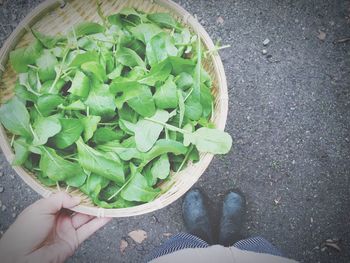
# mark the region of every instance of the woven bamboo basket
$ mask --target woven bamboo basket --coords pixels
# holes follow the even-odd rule
[[[95,0],[47,0],[41,4],[22,21],[6,41],[0,51],[0,99],[1,105],[14,95],[13,91],[16,78],[16,74],[8,63],[8,55],[11,50],[27,45],[35,39],[30,32],[30,27],[47,34],[65,33],[74,25],[82,21],[93,21],[100,22]],[[169,189],[152,202],[128,208],[116,209],[103,209],[92,204],[88,197],[78,190],[72,190],[69,194],[82,197],[82,203],[73,209],[74,211],[100,217],[125,217],[145,214],[165,207],[181,197],[185,192],[189,190],[205,171],[214,155],[201,153],[199,162],[195,164],[189,164],[186,169],[172,176],[170,180],[162,185],[162,189]],[[205,49],[213,49],[214,45],[208,34],[195,18],[177,4],[169,0],[104,0],[101,5],[103,12],[107,15],[116,13],[125,7],[131,7],[148,13],[161,12],[167,12],[180,22],[185,25],[192,31],[200,36]],[[203,61],[205,68],[213,79],[213,94],[215,98],[213,121],[218,129],[224,130],[226,122],[228,106],[227,84],[223,66],[220,57],[216,54],[212,54]],[[18,165],[13,168],[17,173],[31,188],[45,198],[58,189],[44,186],[38,181],[34,175]],[[10,145],[10,135],[5,132],[4,128],[0,125],[0,144],[5,157],[11,163],[15,157]]]

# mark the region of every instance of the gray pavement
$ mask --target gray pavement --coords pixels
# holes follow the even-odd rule
[[[249,210],[245,230],[246,236],[257,235],[263,236],[282,249],[286,256],[305,262],[350,262],[350,256],[350,115],[350,42],[333,44],[337,40],[350,36],[350,2],[337,0],[283,1],[270,0],[230,1],[180,0],[179,3],[198,18],[213,39],[232,46],[221,52],[228,80],[229,90],[229,113],[226,130],[234,137],[234,148],[228,155],[215,158],[196,186],[203,188],[215,204],[219,204],[223,194],[230,188],[240,188],[247,196]],[[184,230],[180,212],[181,199],[166,208],[151,214],[125,219],[116,219],[83,244],[69,262],[141,262],[145,255],[167,239],[165,233],[176,233]],[[0,230],[5,231],[19,212],[39,197],[17,177],[4,158],[0,155],[1,170],[0,185],[5,189],[0,195],[1,202],[7,208],[0,211]],[[0,41],[1,45],[24,16],[41,1],[6,0],[0,7]],[[145,229],[149,237],[140,245],[134,243],[126,234],[135,229]],[[119,251],[119,244],[122,237],[130,243],[123,256]],[[341,251],[323,245],[327,239],[335,239]],[[267,38],[271,41],[266,47],[262,42]],[[268,54],[261,54],[264,48]]]

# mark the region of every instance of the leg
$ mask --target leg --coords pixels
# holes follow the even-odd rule
[[[205,248],[209,246],[207,242],[193,235],[186,233],[179,233],[172,237],[164,243],[149,255],[146,262],[148,262],[154,259],[176,251],[188,248]]]
[[[239,249],[253,252],[269,254],[277,256],[283,256],[282,252],[268,241],[265,239],[261,237],[253,237],[247,239],[241,240],[235,243],[233,246]]]

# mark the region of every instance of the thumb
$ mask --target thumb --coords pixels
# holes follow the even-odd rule
[[[47,198],[42,199],[36,202],[35,206],[39,209],[41,213],[51,214],[55,214],[63,208],[72,208],[76,206],[80,203],[81,199],[80,198],[75,196],[75,197],[70,196],[68,193],[64,192],[59,192],[53,194]]]

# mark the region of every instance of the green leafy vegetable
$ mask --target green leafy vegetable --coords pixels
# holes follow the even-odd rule
[[[229,134],[216,129],[212,119],[215,105],[212,76],[204,69],[202,61],[208,52],[203,50],[200,38],[167,13],[144,13],[132,8],[125,8],[118,13],[107,16],[102,12],[101,4],[98,0],[96,12],[101,19],[102,23],[88,21],[79,23],[68,29],[68,34],[48,35],[33,29],[34,41],[27,46],[10,51],[9,62],[18,76],[14,86],[15,96],[0,106],[0,121],[11,137],[11,145],[16,153],[12,165],[20,165],[32,172],[41,184],[51,187],[57,185],[78,190],[86,194],[95,205],[108,209],[129,207],[152,201],[165,191],[161,184],[175,173],[185,168],[188,162],[198,162],[200,157],[199,152],[207,152],[215,154],[225,154],[231,149],[232,140]]]

